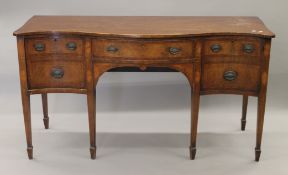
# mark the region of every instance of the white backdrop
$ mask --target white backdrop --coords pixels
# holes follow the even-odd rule
[[[27,21],[33,15],[119,15],[127,16],[134,15],[158,16],[259,16],[276,35],[272,43],[272,47],[265,127],[264,131],[268,136],[264,138],[264,148],[266,144],[266,159],[277,168],[278,174],[287,174],[287,169],[283,162],[287,161],[287,135],[287,112],[288,86],[287,79],[288,73],[286,56],[288,52],[288,13],[287,9],[288,1],[284,0],[240,0],[236,1],[226,0],[103,0],[0,0],[0,144],[1,164],[11,171],[11,169],[16,172],[13,161],[21,159],[18,170],[23,172],[36,173],[49,173],[51,169],[58,166],[55,159],[65,162],[68,155],[74,155],[74,151],[63,151],[68,147],[73,148],[73,144],[83,142],[81,149],[76,155],[68,157],[71,162],[52,172],[61,174],[73,166],[75,162],[79,163],[78,155],[82,156],[80,161],[86,165],[79,165],[88,174],[88,170],[96,164],[88,161],[88,129],[86,99],[84,95],[62,94],[55,94],[49,95],[49,111],[51,126],[50,132],[57,131],[51,138],[47,138],[55,149],[51,150],[42,137],[44,135],[41,111],[40,95],[32,96],[32,122],[35,135],[34,142],[37,157],[47,160],[50,167],[38,166],[26,163],[24,128],[20,94],[16,39],[12,33]],[[185,77],[178,73],[105,73],[101,78],[97,86],[97,131],[115,133],[188,133],[190,129],[190,89]],[[149,167],[140,155],[131,157],[137,161],[125,161],[121,158],[113,160],[113,152],[105,159],[105,150],[102,159],[108,160],[110,164],[98,161],[98,170],[113,174],[113,168],[119,174],[132,174],[133,170],[145,174],[159,174],[163,171],[167,174],[175,172],[175,166],[184,174],[188,174],[195,170],[200,174],[204,174],[208,160],[212,174],[235,174],[239,169],[239,173],[245,169],[247,174],[260,173],[275,173],[275,169],[269,169],[270,166],[243,168],[243,163],[253,159],[256,115],[256,98],[251,98],[248,109],[246,141],[244,136],[239,139],[243,142],[233,140],[229,135],[203,135],[201,144],[207,151],[197,164],[182,164],[184,154],[174,160],[170,157],[164,157],[171,161],[165,160],[168,165],[160,164],[164,168]],[[238,136],[240,126],[241,106],[241,96],[213,95],[201,97],[199,128],[199,133],[231,133]],[[239,152],[228,151],[228,157],[222,157],[223,161],[219,162],[210,149],[221,142],[224,147],[217,156],[224,154],[227,150],[226,146],[246,148],[238,155],[244,155],[233,162],[230,158],[237,157]],[[127,147],[135,145],[132,139],[143,138],[147,141],[146,146],[161,140],[155,136],[155,140],[144,137],[129,135],[123,138]],[[150,155],[146,151],[149,161],[153,160],[156,167],[162,161],[163,155],[154,154]],[[77,135],[64,135],[68,140],[66,144],[62,144],[66,138],[62,138],[61,132],[73,132]],[[86,140],[79,140],[77,132],[83,132]],[[111,163],[109,156],[114,162],[114,167],[109,169]],[[164,139],[164,144],[176,146]],[[221,170],[228,166],[233,167],[227,171]],[[165,155],[171,155],[174,151],[166,151]],[[12,156],[10,164],[5,159]],[[125,171],[134,165],[130,172]],[[109,145],[118,145],[112,141]],[[125,150],[121,156],[129,151]],[[153,159],[156,155],[160,158]],[[114,137],[109,134],[108,138]],[[186,148],[187,145],[180,145]],[[58,150],[58,155],[54,152]],[[212,160],[207,159],[212,156]]]

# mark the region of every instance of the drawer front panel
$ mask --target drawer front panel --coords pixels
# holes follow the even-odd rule
[[[260,80],[260,66],[256,65],[238,64],[221,64],[215,63],[217,64],[204,64],[203,66],[202,79],[202,90],[217,90],[222,91],[229,90],[252,91],[258,91],[259,84]]]
[[[93,56],[97,58],[112,58],[135,59],[160,59],[164,60],[171,59],[177,59],[181,58],[186,59],[191,59],[193,55],[193,41],[189,40],[180,40],[174,41],[170,40],[160,41],[144,41],[128,40],[98,39],[94,39],[93,42]]]
[[[235,55],[252,56],[259,56],[261,54],[261,50],[263,50],[263,47],[261,47],[261,44],[259,40],[255,40],[249,39],[247,40],[240,40],[234,43],[234,45]]]
[[[85,80],[84,67],[83,63],[79,62],[68,62],[62,61],[52,62],[46,61],[48,62],[32,62],[28,64],[28,78],[30,86],[30,89],[45,88],[84,88],[85,86]]]
[[[207,55],[231,55],[233,52],[232,41],[230,40],[216,39],[213,39],[205,41],[204,50],[204,54]]]
[[[83,39],[75,37],[68,38],[50,38],[46,37],[48,38],[35,38],[27,39],[25,44],[26,46],[26,53],[29,55],[44,55],[44,56],[48,54],[66,54],[79,55],[79,56],[83,55],[83,47],[84,43]]]
[[[261,52],[261,41],[260,39],[250,38],[243,38],[239,37],[241,38],[226,38],[228,39],[220,38],[216,38],[208,39],[205,41],[204,48],[204,55],[207,56],[232,56],[230,55],[240,56],[253,57],[260,56]]]

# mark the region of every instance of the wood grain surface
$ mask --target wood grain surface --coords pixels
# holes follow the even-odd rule
[[[220,35],[252,35],[269,38],[274,37],[274,35],[263,23],[258,17],[211,17],[177,16],[111,16],[33,16],[25,25],[18,30],[14,32],[14,35],[46,34],[61,34],[65,33],[74,34],[83,34],[107,36],[119,36],[149,38],[182,37],[193,36]]]

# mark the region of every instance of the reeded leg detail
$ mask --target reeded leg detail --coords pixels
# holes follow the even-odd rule
[[[248,101],[248,97],[247,95],[243,95],[243,99],[242,110],[241,127],[241,130],[244,131],[246,127],[246,119],[247,111]]]
[[[41,93],[42,98],[42,102],[43,114],[44,118],[43,116],[43,121],[45,129],[49,129],[49,123],[48,108],[48,102],[47,93],[43,93],[42,95]]]

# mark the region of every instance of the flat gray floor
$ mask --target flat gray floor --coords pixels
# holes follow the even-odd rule
[[[88,150],[89,144],[87,129],[85,126],[87,121],[85,114],[73,115],[60,114],[55,116],[51,121],[51,129],[44,131],[40,117],[40,115],[35,115],[39,118],[33,122],[34,160],[28,160],[26,156],[24,131],[22,120],[13,123],[20,128],[9,128],[2,123],[0,137],[1,142],[0,147],[0,174],[28,174],[32,175],[47,174],[59,175],[68,174],[72,175],[87,174],[115,174],[132,175],[137,174],[141,175],[154,174],[172,175],[179,174],[212,174],[216,175],[247,174],[288,174],[288,169],[287,165],[288,159],[288,146],[287,133],[277,131],[277,128],[265,131],[263,142],[263,154],[259,163],[254,163],[254,147],[255,139],[254,124],[252,121],[248,123],[247,131],[243,132],[239,131],[239,120],[233,122],[226,114],[222,117],[217,115],[217,123],[227,123],[222,125],[222,132],[220,127],[212,127],[213,120],[209,122],[205,119],[200,120],[202,128],[200,129],[198,137],[198,144],[197,159],[193,161],[188,159],[189,134],[176,131],[179,126],[173,129],[164,127],[170,127],[182,124],[168,117],[162,126],[157,127],[155,124],[149,125],[152,117],[146,117],[147,121],[139,123],[134,120],[126,120],[119,123],[123,126],[116,128],[117,122],[105,121],[106,119],[99,114],[99,130],[105,130],[97,132],[97,145],[98,147],[96,160],[90,160]],[[105,125],[105,122],[109,123],[114,126],[111,132],[106,132],[109,128],[104,129],[101,124]],[[145,125],[150,127],[150,133],[146,130],[142,131],[140,125]],[[7,116],[5,123],[11,124],[13,116]],[[164,116],[156,118],[155,122],[159,124],[161,119],[168,115],[162,112]],[[127,129],[128,126],[134,124],[134,131]],[[145,121],[144,117],[138,117],[139,121]],[[160,132],[156,132],[157,128]]]

